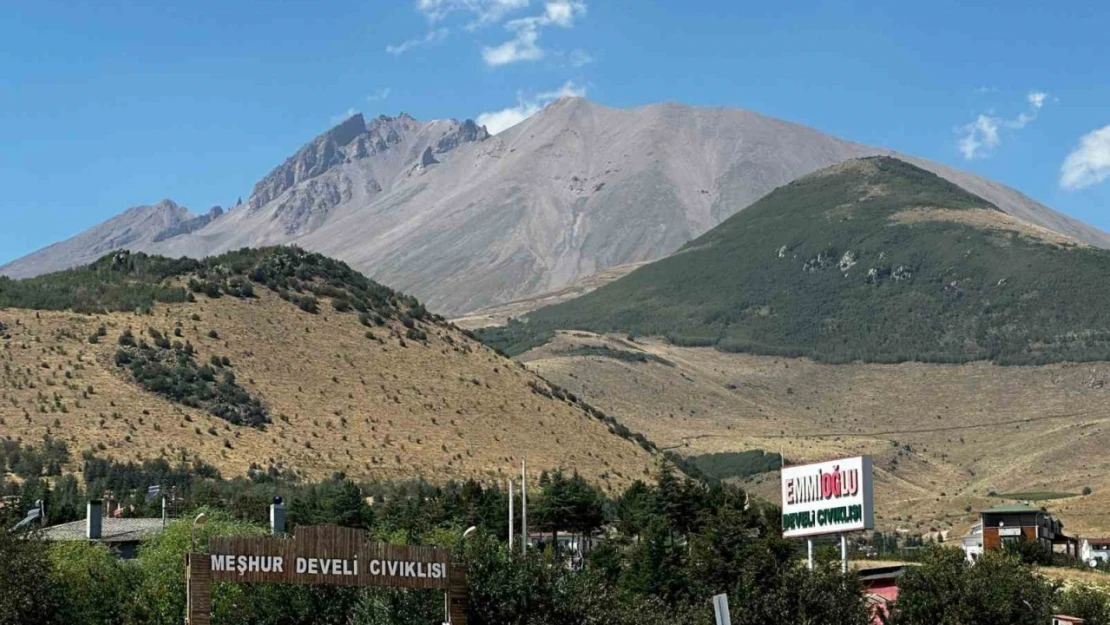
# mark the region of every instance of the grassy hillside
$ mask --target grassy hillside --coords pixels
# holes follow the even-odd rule
[[[552,342],[518,357],[526,366],[652,439],[662,448],[684,455],[704,472],[726,478],[729,473],[752,473],[744,482],[745,489],[773,501],[780,499],[777,454],[793,464],[865,453],[875,458],[876,518],[882,531],[966,530],[979,510],[1007,502],[1002,497],[1037,500],[1062,518],[1068,532],[1086,536],[1110,535],[1110,457],[1104,451],[1110,443],[1110,362],[1056,364],[1033,367],[1006,367],[983,362],[963,364],[825,364],[806,359],[731,353],[711,348],[681,347],[663,340],[606,336],[561,331]],[[602,358],[578,354],[606,346],[668,361]],[[751,470],[736,461],[752,459]]]
[[[86,450],[121,460],[202,460],[231,477],[253,469],[319,477],[338,471],[367,478],[424,477],[436,481],[457,477],[496,479],[517,469],[523,454],[534,469],[575,469],[589,479],[614,488],[644,476],[655,463],[653,446],[608,417],[487,348],[425,309],[418,301],[366,279],[343,264],[289,247],[237,252],[200,261],[167,259],[127,253],[113,254],[88,267],[23,281],[0,281],[0,436],[37,442],[47,436],[67,443],[74,459]]]
[[[986,359],[1009,364],[1110,360],[1110,254],[1016,219],[934,175],[896,159],[881,157],[851,161],[816,173],[779,188],[677,252],[579,298],[530,313],[525,321],[479,331],[484,341],[514,355],[550,339],[555,330],[568,329],[664,336],[677,345],[713,346],[726,351],[809,357],[828,362],[963,362]]]

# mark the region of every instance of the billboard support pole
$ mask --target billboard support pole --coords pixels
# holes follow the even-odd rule
[[[846,574],[848,571],[848,555],[846,534],[840,534],[841,550],[841,565],[842,573]]]
[[[808,569],[811,573],[814,569],[814,546],[812,538],[807,538],[807,547],[808,555],[807,559]]]

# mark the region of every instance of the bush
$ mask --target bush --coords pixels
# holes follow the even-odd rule
[[[1093,491],[1091,487],[1089,486],[1085,486],[1082,490],[1082,494],[1083,496],[1087,496],[1091,495]]]
[[[147,390],[188,406],[207,409],[210,413],[233,424],[261,427],[270,422],[267,411],[260,401],[238,385],[230,368],[230,358],[211,355],[208,365],[198,366],[192,351],[178,343],[172,346],[151,346],[144,343],[138,346],[118,349],[116,356],[116,364],[129,370],[134,381]],[[221,379],[217,380],[214,368],[224,370]]]
[[[317,299],[312,296],[304,296],[299,299],[298,305],[301,310],[312,314],[317,314],[319,311],[319,307]]]

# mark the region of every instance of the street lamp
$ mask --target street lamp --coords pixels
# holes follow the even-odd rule
[[[208,519],[206,513],[202,512],[195,517],[191,527],[191,534],[190,553],[195,552],[195,533],[197,527],[205,525]]]

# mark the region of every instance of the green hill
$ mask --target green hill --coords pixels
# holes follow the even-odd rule
[[[524,321],[482,331],[482,339],[512,355],[546,341],[556,329],[569,329],[665,336],[674,343],[774,355],[805,356],[828,362],[969,361],[987,359],[1010,365],[1110,359],[1110,254],[1015,218],[933,174],[891,157],[877,157],[850,161],[822,170],[779,188],[673,254],[579,298],[530,313]]]

